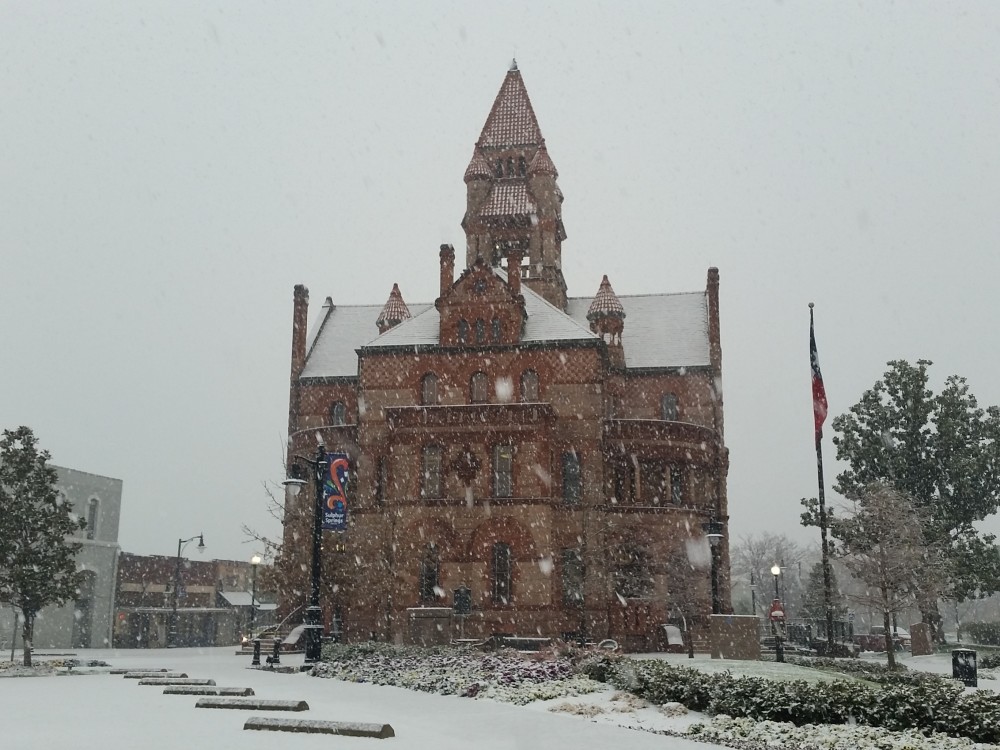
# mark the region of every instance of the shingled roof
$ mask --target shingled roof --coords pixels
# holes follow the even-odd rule
[[[521,74],[514,63],[507,74],[484,126],[477,145],[481,147],[503,148],[515,146],[540,144],[543,140],[539,125],[525,87]]]

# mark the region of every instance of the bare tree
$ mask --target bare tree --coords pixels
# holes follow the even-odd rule
[[[756,598],[757,610],[752,614],[759,615],[766,611],[766,607],[771,598],[773,579],[771,569],[776,563],[782,570],[782,577],[779,581],[782,598],[794,605],[801,597],[800,566],[810,557],[800,545],[785,535],[766,532],[758,535],[741,536],[731,550],[733,588],[735,592],[752,583],[756,586]]]
[[[877,482],[866,486],[854,501],[853,507],[841,516],[831,519],[831,532],[836,540],[836,553],[850,571],[865,586],[859,593],[849,594],[849,598],[882,614],[889,668],[895,668],[894,645],[892,639],[891,621],[894,614],[903,612],[913,605],[920,606],[922,597],[930,595],[936,597],[948,579],[943,552],[926,544],[924,532],[926,520],[911,496],[884,483]]]

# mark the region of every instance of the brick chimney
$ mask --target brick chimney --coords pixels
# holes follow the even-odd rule
[[[293,297],[293,321],[292,336],[288,435],[296,432],[299,395],[299,378],[304,368],[306,357],[307,322],[309,293],[307,288],[302,284],[294,286]]]
[[[445,244],[440,246],[440,296],[444,296],[451,287],[454,282],[455,251],[452,245]]]
[[[512,293],[516,296],[521,295],[521,266],[523,258],[523,250],[518,246],[513,246],[508,250],[507,257],[508,262],[507,266],[508,284]]]

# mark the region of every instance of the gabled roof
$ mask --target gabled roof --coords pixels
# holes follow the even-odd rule
[[[524,145],[538,145],[543,140],[538,123],[520,73],[514,65],[508,72],[493,105],[482,131],[477,145],[481,147],[501,148]]]
[[[697,367],[710,366],[709,331],[707,298],[705,292],[644,295],[619,295],[618,299],[626,314],[622,342],[627,368]],[[588,296],[568,299],[567,313],[582,324],[587,318],[587,312],[592,301]]]
[[[547,150],[543,141],[528,167],[528,175],[541,174],[546,174],[558,177],[558,172]]]
[[[376,321],[382,309],[382,305],[335,305],[331,303],[325,306],[314,324],[302,378],[328,377],[356,377],[358,372],[358,360],[356,350],[377,333]],[[429,308],[433,309],[431,304],[411,304],[409,308],[412,316],[418,316]],[[403,323],[390,331],[397,330],[407,324]]]
[[[626,366],[631,369],[710,366],[707,299],[704,291],[691,293],[617,296],[627,316],[622,337]],[[382,308],[378,305],[335,306],[330,303],[325,305],[314,329],[302,378],[331,377],[356,377],[358,370],[357,350],[361,348],[375,350],[386,347],[419,346],[435,346],[439,343],[440,318],[436,307],[426,303],[408,305],[413,317],[375,338],[375,322]],[[528,317],[522,341],[526,343],[584,341],[599,339],[589,328],[587,313],[593,297],[569,298],[567,314],[553,306],[526,286],[521,286]],[[501,269],[492,270],[506,282],[506,273]]]
[[[599,338],[585,326],[564,313],[527,287],[522,286],[527,320],[524,333],[521,339],[522,343],[578,341],[593,341]],[[386,347],[435,345],[439,344],[440,317],[436,308],[430,305],[426,311],[405,322],[366,344],[364,348],[373,349]],[[502,269],[494,268],[493,272],[506,282],[506,274]]]

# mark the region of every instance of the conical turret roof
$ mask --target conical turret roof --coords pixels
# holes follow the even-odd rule
[[[476,148],[468,166],[465,172],[464,179],[467,184],[470,180],[480,179],[487,179],[493,176],[488,163],[479,148]]]
[[[604,275],[598,291],[593,300],[587,312],[587,319],[591,321],[602,318],[610,317],[625,318],[625,311],[620,301],[611,286],[608,277]]]
[[[514,62],[507,74],[484,126],[477,145],[481,147],[498,148],[540,144],[543,140],[541,132],[521,75]]]
[[[391,328],[405,320],[410,318],[411,314],[403,299],[397,283],[394,283],[391,293],[375,324],[380,328],[387,327]]]
[[[542,174],[551,175],[558,178],[558,172],[547,151],[544,141],[539,147],[534,157],[528,167],[528,175]]]

